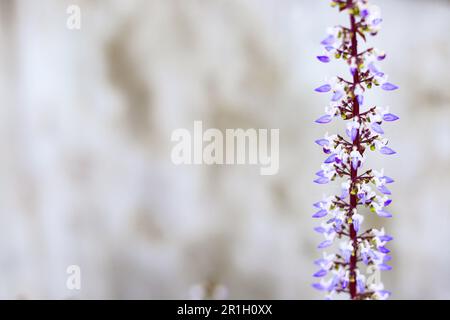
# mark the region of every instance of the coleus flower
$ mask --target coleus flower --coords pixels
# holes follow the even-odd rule
[[[318,184],[326,184],[339,179],[341,190],[339,194],[325,197],[313,205],[316,209],[313,218],[322,220],[321,224],[314,230],[324,238],[318,245],[319,250],[337,248],[337,252],[333,254],[323,253],[323,258],[315,261],[319,269],[312,275],[320,281],[313,284],[314,288],[325,292],[327,300],[338,294],[347,293],[351,299],[386,299],[390,294],[381,283],[369,283],[366,268],[374,268],[379,271],[389,270],[390,252],[387,246],[394,239],[383,230],[371,228],[363,231],[363,224],[366,215],[375,215],[381,218],[389,218],[393,215],[386,209],[391,203],[391,191],[388,186],[395,181],[384,173],[384,169],[378,170],[364,168],[369,154],[376,151],[383,155],[390,156],[396,154],[385,137],[384,122],[393,122],[399,119],[397,115],[390,113],[389,109],[371,105],[364,97],[367,90],[378,87],[386,91],[394,91],[399,87],[388,80],[388,76],[379,65],[386,57],[386,52],[370,47],[362,51],[358,51],[358,41],[366,41],[368,35],[374,36],[379,32],[382,21],[380,9],[370,4],[368,0],[332,0],[331,5],[348,14],[350,21],[350,26],[337,26],[329,28],[321,43],[323,47],[322,53],[317,56],[318,61],[328,63],[334,60],[343,60],[349,67],[350,80],[340,76],[330,78],[316,88],[316,92],[329,95],[330,99],[324,113],[315,122],[319,124],[327,124],[337,117],[346,121],[344,134],[327,134],[314,142],[324,151],[325,156],[314,182]]]

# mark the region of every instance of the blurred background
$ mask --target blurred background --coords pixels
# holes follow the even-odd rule
[[[312,141],[338,128],[314,125],[314,120],[321,115],[328,97],[312,92],[326,77],[347,71],[338,63],[323,65],[315,59],[328,26],[348,22],[325,0],[0,0],[0,298],[13,299],[132,299],[173,299],[215,297],[238,299],[322,299],[322,295],[311,288],[314,259],[322,255],[315,247],[321,239],[314,231],[312,203],[334,190],[332,185],[320,186],[311,183],[324,157]],[[450,89],[450,0],[372,0],[383,9],[384,25],[379,36],[369,41],[389,54],[381,67],[401,89],[393,93],[371,90],[370,103],[387,106],[402,119],[384,127],[398,156],[381,158],[371,152],[371,164],[395,178],[392,209],[395,218],[385,222],[386,230],[396,238],[391,245],[394,270],[383,274],[383,282],[394,299],[450,299]],[[170,159],[172,131],[178,128],[192,129],[194,120],[202,120],[205,128],[280,128],[280,170],[276,176],[261,176],[256,166],[175,166]],[[81,31],[66,28],[67,6],[74,4],[81,7]],[[80,265],[82,286],[80,291],[67,290],[67,266]]]

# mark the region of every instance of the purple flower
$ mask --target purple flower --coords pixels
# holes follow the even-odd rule
[[[383,176],[382,179],[384,179],[386,184],[389,184],[394,182],[395,181],[391,178],[387,176]]]
[[[329,145],[329,141],[326,139],[319,139],[314,142],[320,146],[324,146]]]
[[[326,229],[324,227],[320,226],[319,227],[315,227],[314,230],[315,231],[318,233],[322,233],[326,232]]]
[[[390,148],[385,146],[381,148],[380,151],[383,154],[387,155],[391,155],[396,154],[396,152]]]
[[[392,214],[385,210],[381,210],[377,212],[378,216],[386,218],[391,218],[392,216]]]
[[[359,232],[360,226],[360,221],[358,220],[354,220],[353,225],[356,232]]]
[[[391,113],[388,113],[383,115],[383,120],[386,121],[390,122],[395,121],[399,119],[399,117]]]
[[[364,96],[362,95],[357,95],[357,100],[359,105],[362,106],[364,102]]]
[[[383,20],[380,18],[376,18],[378,19],[374,19],[371,24],[374,26],[376,26],[382,22]]]
[[[378,250],[381,252],[386,254],[390,252],[391,251],[383,246],[380,247],[378,247]]]
[[[378,265],[379,270],[384,271],[388,271],[392,269],[392,267],[388,265],[383,263],[383,264]]]
[[[393,240],[393,237],[388,235],[384,235],[379,237],[380,241],[387,242],[388,242]]]
[[[318,290],[323,291],[325,290],[325,288],[322,284],[318,283],[314,283],[313,285],[312,283],[312,287]]]
[[[330,58],[327,56],[317,56],[317,59],[322,62],[324,63],[328,63],[330,62]]]
[[[325,276],[328,272],[325,270],[322,269],[313,274],[314,277],[321,277]]]
[[[334,243],[333,242],[332,240],[326,240],[322,242],[318,245],[319,250],[320,249],[322,249],[330,246]]]
[[[321,41],[321,44],[325,46],[329,46],[333,45],[336,39],[335,38],[333,35],[329,35],[328,37]]]
[[[352,167],[355,171],[359,166],[360,162],[358,159],[359,158],[354,158],[356,157],[352,158]]]
[[[321,170],[317,172],[314,174],[320,177],[325,177],[325,173],[324,170]]]
[[[314,122],[321,124],[325,124],[331,122],[332,118],[333,117],[329,115],[325,115],[321,117]]]
[[[327,184],[330,180],[328,178],[324,177],[321,177],[314,180],[314,182],[318,184]]]
[[[353,142],[356,138],[358,133],[358,129],[354,127],[353,126],[350,130],[348,129],[347,128],[346,133],[351,140]]]
[[[337,91],[333,94],[332,101],[335,102],[339,100],[343,97],[343,92],[339,90],[340,91]]]
[[[384,90],[389,91],[397,90],[399,87],[391,83],[387,82],[385,83],[380,87]]]
[[[373,62],[368,65],[368,67],[369,71],[373,74],[379,77],[385,76],[384,75],[384,73],[378,70]]]
[[[389,195],[391,195],[391,192],[386,186],[382,185],[378,187],[378,190],[384,194]]]
[[[378,61],[382,61],[386,58],[386,54],[380,54],[382,55],[378,55],[377,58]]]
[[[364,280],[360,279],[357,279],[357,284],[358,292],[360,293],[364,293],[365,289],[365,284]]]
[[[378,123],[373,123],[371,126],[372,129],[376,132],[380,134],[384,134],[384,131]]]
[[[331,86],[332,85],[327,84],[323,85],[315,89],[316,92],[325,93],[325,92],[329,92],[331,90]]]
[[[342,255],[342,256],[345,262],[348,263],[350,262],[351,252],[352,251],[347,250],[343,250],[341,251]]]
[[[312,217],[315,218],[321,218],[327,215],[328,214],[326,210],[323,209],[315,213]]]
[[[325,203],[324,201],[321,201],[314,203],[313,206],[319,209],[323,208],[322,207]]]
[[[325,163],[332,163],[336,161],[336,154],[333,154],[327,158],[324,162]]]
[[[368,265],[370,261],[367,253],[365,252],[361,252],[361,256],[363,261],[365,265]]]

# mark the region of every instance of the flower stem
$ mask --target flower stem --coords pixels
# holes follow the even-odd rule
[[[350,232],[350,239],[353,244],[353,252],[350,259],[349,271],[350,275],[350,282],[349,286],[351,299],[356,299],[358,295],[356,289],[357,285],[356,280],[357,258],[358,252],[357,233],[354,227],[353,221],[349,224]],[[351,29],[351,58],[354,63],[358,56],[357,29],[354,15],[350,15]],[[355,93],[355,88],[359,81],[359,69],[357,68],[353,75],[353,88],[352,86],[353,104],[352,113],[354,118],[359,116],[359,102]],[[349,218],[351,218],[353,211],[357,206],[358,199],[355,193],[351,192],[350,195],[350,199]],[[358,175],[358,168],[354,169],[352,165],[350,174],[351,178],[351,191],[355,188]],[[360,137],[359,130],[353,142],[353,146],[360,150]]]

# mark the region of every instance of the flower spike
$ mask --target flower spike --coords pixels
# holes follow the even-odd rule
[[[321,220],[320,226],[313,229],[324,238],[318,245],[318,249],[336,248],[339,252],[329,255],[323,252],[323,258],[315,261],[319,269],[312,275],[316,280],[312,287],[324,292],[327,299],[337,294],[347,294],[349,298],[354,300],[369,299],[387,299],[390,294],[381,282],[374,283],[368,274],[370,269],[377,272],[391,270],[388,244],[394,239],[383,230],[371,228],[364,231],[363,224],[366,216],[371,215],[382,219],[394,217],[392,213],[386,209],[391,203],[391,190],[386,185],[393,183],[393,179],[385,175],[383,169],[379,171],[365,168],[366,158],[370,152],[377,151],[384,155],[395,155],[396,151],[387,146],[389,141],[384,137],[383,122],[392,122],[398,120],[398,116],[388,111],[388,107],[384,108],[373,106],[364,99],[366,91],[379,86],[383,90],[391,92],[400,88],[396,85],[387,81],[388,77],[378,64],[386,58],[386,52],[370,47],[363,51],[358,49],[358,41],[367,42],[369,36],[374,36],[379,32],[382,21],[379,8],[369,4],[369,0],[332,0],[331,4],[349,16],[350,26],[338,26],[329,28],[321,43],[324,53],[316,57],[320,62],[329,63],[332,59],[343,60],[347,64],[352,78],[348,80],[343,77],[334,77],[325,84],[315,89],[316,93],[331,93],[330,104],[325,109],[325,113],[314,122],[321,124],[328,124],[335,118],[341,118],[346,122],[344,134],[327,135],[314,141],[322,150],[326,156],[314,182],[318,184],[325,184],[339,179],[341,189],[339,194],[324,198],[313,205],[316,211],[311,217]]]

